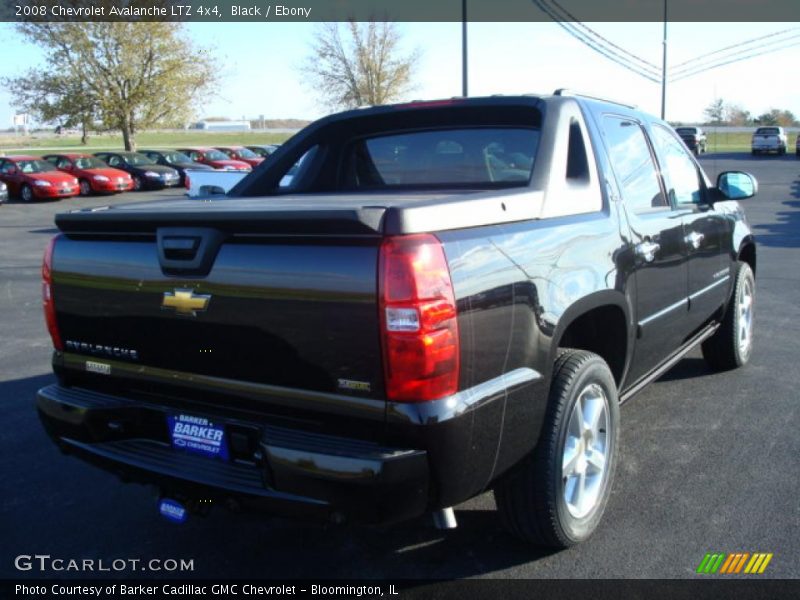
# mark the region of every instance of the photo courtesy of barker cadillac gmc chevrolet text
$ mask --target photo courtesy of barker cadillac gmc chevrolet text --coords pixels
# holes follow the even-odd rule
[[[453,506],[486,490],[494,490],[499,516],[512,533],[531,543],[564,548],[589,538],[604,514],[619,456],[620,405],[698,346],[710,367],[722,371],[746,365],[753,347],[756,257],[755,240],[737,201],[757,194],[757,181],[747,173],[728,170],[711,183],[691,152],[668,124],[625,105],[557,90],[553,95],[470,98],[381,106],[336,114],[316,121],[284,144],[225,196],[205,202],[183,198],[61,213],[43,263],[44,312],[55,350],[52,364],[59,381],[38,391],[38,414],[51,437],[64,451],[133,481],[157,485],[165,512],[179,516],[199,511],[202,497],[271,513],[388,524],[431,512],[440,527],[455,527]],[[280,181],[299,163],[290,182]]]

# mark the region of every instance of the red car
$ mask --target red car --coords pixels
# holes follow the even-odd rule
[[[39,157],[22,155],[0,157],[0,180],[7,184],[9,193],[19,196],[24,202],[29,202],[35,199],[46,199],[70,197],[78,195],[79,191],[78,180],[73,176],[60,171],[51,163]]]
[[[42,157],[51,162],[61,171],[75,176],[78,180],[81,195],[89,195],[93,193],[115,193],[132,190],[134,186],[132,178],[127,172],[110,167],[100,159],[87,154],[55,154]]]
[[[195,148],[181,148],[176,150],[190,157],[192,161],[208,165],[216,169],[229,170],[237,170],[248,171],[252,169],[251,165],[246,162],[231,159],[228,155],[215,148],[199,147]]]
[[[257,166],[265,159],[251,150],[243,146],[228,146],[226,147],[216,147],[216,149],[226,154],[229,158],[248,163],[252,168]]]

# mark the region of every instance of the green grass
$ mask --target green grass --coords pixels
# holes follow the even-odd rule
[[[720,133],[709,132],[707,135],[707,153],[720,152],[750,152],[751,148],[752,133],[746,132],[718,132]]]
[[[286,133],[242,132],[211,132],[195,131],[155,132],[142,132],[136,136],[137,148],[163,148],[187,146],[267,144],[284,142],[291,134]],[[123,148],[122,135],[112,134],[91,135],[85,146],[80,143],[80,136],[57,136],[53,134],[34,134],[27,136],[18,136],[11,134],[0,134],[0,152],[7,154],[18,153],[42,154],[56,150],[66,152],[94,152],[100,150],[119,150]]]

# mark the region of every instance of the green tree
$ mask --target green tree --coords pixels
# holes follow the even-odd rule
[[[704,109],[704,114],[707,118],[710,125],[719,125],[724,123],[726,114],[725,105],[723,99],[718,99],[714,101]]]
[[[420,51],[416,49],[407,53],[402,52],[400,31],[395,23],[371,21],[362,23],[350,21],[344,24],[334,23],[322,23],[316,31],[310,54],[302,68],[309,88],[322,96],[321,101],[331,109],[344,109],[367,105],[380,105],[399,100],[411,90],[414,70],[420,60]]]
[[[215,64],[207,53],[196,48],[184,35],[180,23],[141,22],[27,23],[17,24],[18,30],[26,40],[45,50],[45,65],[23,76],[3,81],[12,88],[18,106],[35,112],[45,121],[53,121],[53,111],[68,120],[85,120],[88,115],[99,118],[107,128],[121,131],[126,150],[136,150],[135,135],[140,129],[186,122],[192,115],[191,109],[217,82]],[[50,85],[53,81],[65,82],[54,90]]]

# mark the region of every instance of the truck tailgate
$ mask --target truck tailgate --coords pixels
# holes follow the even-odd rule
[[[124,364],[126,369],[157,370],[178,386],[190,373],[240,383],[262,384],[331,395],[331,403],[338,397],[382,400],[383,389],[376,281],[380,236],[351,214],[304,221],[299,213],[271,215],[271,219],[218,220],[222,227],[179,226],[171,211],[143,213],[134,218],[112,211],[60,215],[57,221],[64,234],[57,241],[53,256],[53,289],[57,321],[66,352],[97,363]],[[200,224],[182,214],[182,222]]]

